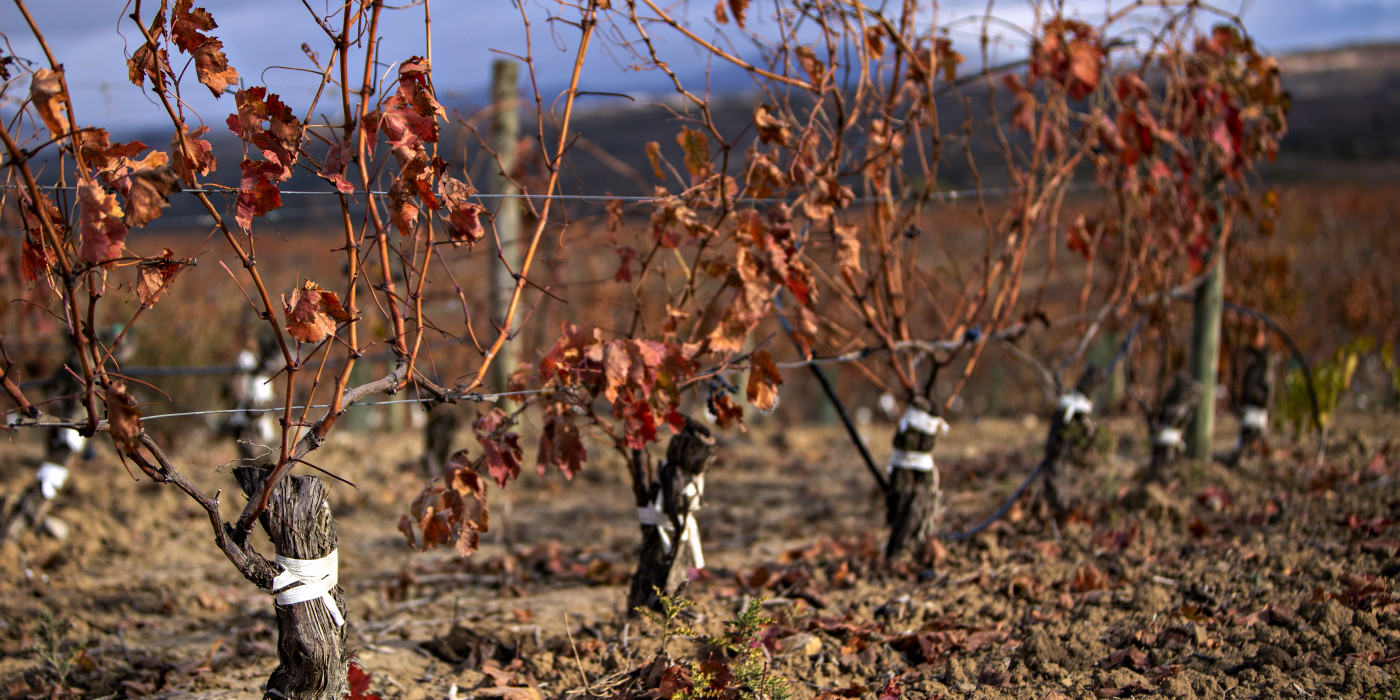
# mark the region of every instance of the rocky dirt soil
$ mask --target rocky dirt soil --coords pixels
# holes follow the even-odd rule
[[[1343,416],[1319,464],[1310,441],[1296,447],[1280,439],[1271,453],[1237,467],[1182,461],[1167,482],[1141,488],[1136,476],[1146,455],[1139,424],[1125,420],[1109,425],[1115,446],[1075,471],[1079,508],[1067,517],[1051,518],[1033,488],[1004,519],[969,540],[931,542],[916,560],[886,563],[879,557],[884,518],[877,490],[839,429],[761,425],[722,437],[721,458],[709,477],[700,527],[710,567],[696,575],[685,595],[695,604],[678,618],[699,636],[718,635],[756,597],[772,622],[754,637],[751,649],[797,698],[1400,697],[1400,607],[1394,597],[1400,550],[1400,415]],[[491,531],[472,557],[409,552],[395,526],[422,480],[408,465],[420,447],[417,436],[340,435],[317,454],[318,462],[360,486],[331,483],[352,645],[368,677],[362,698],[459,698],[654,697],[729,665],[702,639],[680,633],[663,644],[659,626],[624,611],[627,581],[640,537],[622,467],[602,458],[573,480],[531,474],[492,495]],[[272,600],[243,580],[215,548],[204,513],[175,489],[130,478],[109,450],[103,449],[71,479],[52,511],[68,532],[31,534],[0,548],[0,694],[16,697],[256,697],[276,661]],[[963,528],[993,510],[1035,464],[1046,429],[1043,419],[960,422],[938,448],[950,528]],[[228,467],[232,446],[192,439],[179,451],[184,470],[209,491],[222,487],[229,517],[242,505]],[[14,437],[0,456],[0,493],[16,494],[33,476],[41,451],[27,437]],[[869,436],[879,459],[892,428],[876,425]],[[1222,451],[1232,442],[1233,424],[1218,434]]]

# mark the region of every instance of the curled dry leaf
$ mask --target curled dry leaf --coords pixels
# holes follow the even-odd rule
[[[343,141],[331,143],[318,175],[334,185],[339,192],[348,194],[354,192],[354,186],[345,178],[346,168],[351,159],[349,144]]]
[[[480,417],[473,425],[473,431],[478,441],[483,447],[483,457],[490,474],[503,489],[509,481],[519,476],[523,451],[519,443],[519,434],[505,431],[508,418],[500,408],[493,408],[490,412]]]
[[[195,174],[207,175],[217,167],[217,160],[212,151],[212,144],[201,137],[209,131],[208,125],[184,133],[183,143],[178,133],[172,136],[171,149],[171,164],[182,181],[189,183],[193,183]]]
[[[453,545],[460,555],[467,556],[477,548],[481,533],[488,531],[489,517],[486,501],[487,483],[475,470],[466,451],[462,449],[450,457],[443,477],[445,485],[431,484],[425,486],[411,506],[410,515],[401,516],[399,528],[404,534],[410,547],[425,550],[444,545]]]
[[[144,307],[152,307],[169,288],[175,278],[184,267],[186,262],[173,259],[173,251],[165,247],[159,256],[143,260],[137,267],[137,278],[134,289]]]
[[[759,349],[750,354],[750,371],[746,389],[746,397],[751,405],[763,412],[771,412],[778,404],[778,387],[784,383],[769,352]]]
[[[134,453],[137,449],[142,430],[140,421],[141,417],[140,411],[135,407],[133,399],[122,382],[113,380],[107,386],[104,399],[106,404],[109,432],[118,450],[124,454]]]
[[[661,155],[659,142],[654,141],[649,141],[645,146],[645,151],[654,174],[658,180],[665,180],[665,175],[661,167]]]
[[[181,191],[177,176],[172,167],[167,164],[158,167],[141,169],[131,173],[128,177],[128,184],[126,188],[126,216],[124,222],[130,227],[143,227],[160,216],[162,209],[170,205],[169,198],[170,193]]]
[[[79,227],[81,236],[80,259],[86,262],[110,267],[112,260],[121,256],[129,230],[123,220],[123,213],[115,195],[107,191],[99,185],[90,181],[84,181],[79,186]]]
[[[476,194],[476,189],[459,180],[445,176],[439,180],[439,192],[442,204],[446,211],[443,221],[445,230],[455,245],[466,244],[469,248],[485,236],[485,232],[482,217],[486,210],[479,204],[469,201],[470,196]]]
[[[694,182],[698,182],[711,173],[710,152],[707,136],[701,131],[684,127],[677,137],[677,142],[683,149],[685,156],[684,160],[687,170],[691,175]]]
[[[257,161],[246,159],[240,164],[242,174],[236,208],[235,220],[244,231],[250,230],[253,218],[263,216],[268,212],[281,206],[280,192],[274,181],[281,175],[282,168],[278,164],[267,161]]]
[[[353,321],[353,315],[344,309],[336,293],[328,291],[308,280],[299,288],[293,291],[290,301],[284,294],[282,298],[287,325],[286,329],[293,338],[304,343],[317,343],[334,334],[338,324]]]
[[[68,131],[63,114],[68,107],[68,100],[64,88],[62,67],[56,70],[40,68],[35,70],[30,89],[30,99],[49,131],[52,138],[58,138]]]

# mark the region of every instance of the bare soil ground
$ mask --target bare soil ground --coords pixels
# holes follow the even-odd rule
[[[1237,468],[1187,461],[1177,465],[1170,482],[1137,491],[1135,476],[1146,455],[1138,423],[1115,421],[1117,448],[1076,473],[1081,509],[1056,522],[1030,494],[1005,519],[969,541],[933,543],[920,562],[882,563],[883,514],[877,491],[839,429],[766,426],[723,436],[720,460],[709,478],[700,526],[710,566],[690,584],[691,622],[702,634],[720,634],[751,597],[762,596],[773,623],[760,637],[773,673],[787,679],[796,698],[871,697],[895,687],[904,698],[1277,697],[1399,697],[1400,613],[1396,598],[1400,416],[1343,416],[1322,465],[1312,460],[1312,448],[1282,448]],[[639,532],[621,466],[600,460],[571,482],[531,474],[492,495],[491,532],[471,558],[408,552],[395,524],[422,480],[404,465],[419,451],[418,436],[339,434],[317,457],[361,488],[332,484],[352,645],[371,676],[369,692],[387,698],[656,696],[660,630],[622,610]],[[0,690],[6,696],[159,697],[256,697],[276,661],[272,601],[242,579],[215,548],[203,512],[176,490],[133,480],[104,448],[69,483],[52,512],[72,529],[66,540],[36,533],[0,549]],[[1046,425],[1029,418],[959,423],[939,446],[950,528],[973,523],[1011,492],[1037,459]],[[230,517],[242,504],[227,468],[231,445],[188,445],[182,453],[186,471],[209,490],[222,486]],[[0,492],[16,493],[34,476],[39,446],[16,437],[0,455]],[[703,659],[703,645],[681,638],[666,649],[683,666]],[[889,425],[870,428],[877,458],[888,445]],[[1217,440],[1223,451],[1233,439],[1228,419]]]

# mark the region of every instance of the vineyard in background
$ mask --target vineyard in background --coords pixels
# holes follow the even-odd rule
[[[567,89],[551,100],[525,46],[521,96],[473,115],[449,112],[434,88],[432,7],[362,2],[306,12],[321,34],[302,48],[319,83],[309,104],[290,104],[229,63],[214,15],[186,0],[134,3],[122,26],[141,37],[125,57],[131,77],[174,128],[153,147],[86,124],[70,98],[61,52],[15,1],[43,56],[2,56],[4,173],[0,347],[7,429],[45,452],[31,486],[5,503],[2,541],[58,528],[48,516],[70,473],[80,493],[94,438],[133,477],[184,494],[183,520],[199,524],[238,575],[275,597],[278,664],[264,690],[272,697],[367,697],[340,578],[340,526],[326,484],[344,480],[367,499],[399,498],[398,532],[412,549],[476,552],[506,488],[584,489],[588,478],[634,508],[641,546],[632,562],[624,616],[657,624],[661,651],[631,674],[619,696],[786,698],[762,634],[797,637],[797,626],[866,641],[840,659],[881,649],[882,700],[905,692],[882,664],[946,662],[948,617],[912,637],[827,618],[770,620],[752,599],[712,637],[690,628],[685,587],[708,578],[701,520],[744,475],[710,469],[751,425],[781,446],[805,424],[843,425],[859,458],[846,465],[882,503],[884,545],[850,538],[795,558],[846,557],[829,582],[847,589],[857,575],[909,585],[948,580],[949,545],[976,542],[1001,519],[1057,529],[1115,518],[1119,509],[1159,518],[1171,498],[1211,462],[1217,405],[1240,414],[1239,440],[1221,462],[1270,469],[1295,459],[1343,484],[1362,478],[1324,463],[1328,427],[1348,408],[1393,410],[1400,387],[1395,280],[1378,261],[1400,260],[1392,234],[1398,205],[1381,187],[1290,179],[1278,156],[1290,106],[1278,60],[1257,48],[1237,16],[1196,2],[1125,2],[1095,25],[1038,2],[1023,57],[1004,65],[992,47],[993,11],[953,23],[980,27],[982,41],[960,45],[915,3],[876,8],[852,1],[778,4],[770,14],[745,0],[717,1],[703,37],[686,17],[651,1],[518,4],[527,37],[541,23],[574,56]],[[952,488],[935,458],[947,435],[989,417],[1049,415],[1027,474],[987,519],[949,527],[949,508],[964,518],[983,476],[960,465]],[[673,98],[611,132],[580,131],[609,117],[579,114],[595,52],[616,51],[673,83]],[[736,100],[673,71],[657,32],[751,77],[751,93]],[[358,432],[422,446],[422,457],[383,466],[333,463]],[[422,13],[422,54],[384,57],[377,41],[386,12]],[[1121,461],[1145,442],[1149,466],[1094,489],[1076,488],[1075,465]],[[70,663],[47,620],[48,656],[50,694],[63,694]],[[1063,585],[1075,593],[1110,589],[1114,579],[1088,564]],[[708,659],[683,664],[665,651],[673,635],[711,647]],[[476,663],[515,698],[522,658],[491,672],[476,650]],[[1128,654],[1116,659],[1165,684],[1179,672]],[[203,443],[233,438],[239,458],[211,464]],[[796,574],[782,585],[818,609],[827,603]],[[1224,511],[1231,495],[1204,486],[1199,505]],[[760,592],[779,583],[755,570],[739,586]],[[1387,445],[1362,473],[1388,479]],[[217,101],[219,117],[194,107],[194,92]],[[983,669],[977,683],[1004,688],[1009,679]],[[1188,527],[1199,538],[1217,528],[1198,519]],[[1022,458],[1002,451],[997,475]]]

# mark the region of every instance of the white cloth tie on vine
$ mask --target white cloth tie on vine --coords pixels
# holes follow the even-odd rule
[[[1087,416],[1092,415],[1093,407],[1093,402],[1080,392],[1072,392],[1060,395],[1057,407],[1064,411],[1064,422],[1068,423],[1081,414]]]
[[[69,473],[68,469],[61,465],[51,462],[43,462],[36,473],[36,480],[39,485],[41,493],[45,499],[52,500],[65,483]]]
[[[344,617],[335,602],[332,592],[338,583],[338,549],[320,559],[304,560],[290,558],[279,555],[275,557],[276,563],[284,569],[271,583],[277,605],[287,605],[321,599],[337,626],[344,626]],[[300,586],[288,587],[299,582]]]
[[[897,432],[902,433],[912,429],[920,433],[936,437],[948,433],[949,425],[942,417],[931,414],[911,405],[905,412],[898,423]],[[936,469],[932,452],[920,452],[895,449],[887,465],[886,474],[892,473],[896,469],[930,472]]]
[[[1154,438],[1154,443],[1159,446],[1170,447],[1181,449],[1186,446],[1181,429],[1167,427],[1160,430]]]
[[[1268,422],[1268,413],[1266,409],[1254,406],[1246,406],[1244,412],[1242,419],[1242,426],[1255,429],[1262,432],[1266,430]]]
[[[949,431],[949,425],[942,417],[931,414],[911,405],[904,413],[899,422],[897,428],[900,433],[912,428],[926,435],[937,436],[945,434]]]
[[[704,475],[702,474],[689,482],[681,494],[686,500],[686,511],[679,538],[680,544],[689,546],[693,564],[696,569],[705,569],[705,564],[702,547],[694,514],[699,508],[704,488]],[[671,554],[673,545],[674,526],[664,510],[663,495],[659,493],[651,505],[637,508],[640,524],[656,527],[666,553]]]
[[[82,453],[87,443],[87,439],[81,435],[75,430],[71,429],[60,429],[60,433],[64,442],[73,453]]]

